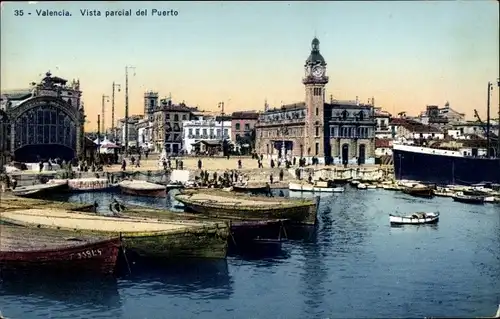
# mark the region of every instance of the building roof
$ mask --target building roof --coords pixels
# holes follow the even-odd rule
[[[278,107],[270,109],[267,110],[266,113],[279,112],[290,110],[305,109],[306,107],[305,102],[298,102],[296,103],[283,105],[280,107]]]
[[[415,133],[441,133],[441,130],[435,127],[428,125],[423,124],[414,120],[409,119],[405,118],[392,118],[390,122],[390,125],[398,125],[403,127],[409,131]]]
[[[192,112],[193,110],[193,108],[187,106],[182,104],[177,104],[179,105],[174,104],[168,105],[169,104],[164,104],[159,106],[159,110],[169,112]]]
[[[232,115],[232,119],[235,120],[235,119],[240,120],[257,120],[260,114],[255,111],[243,111],[241,112],[233,112]]]
[[[192,145],[205,144],[209,146],[219,146],[221,145],[221,141],[219,140],[202,140],[194,143],[192,143]]]
[[[26,89],[6,90],[1,92],[1,96],[6,98],[10,100],[23,100],[28,98],[31,97],[33,89],[24,88]]]

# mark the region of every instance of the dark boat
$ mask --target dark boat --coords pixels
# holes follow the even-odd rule
[[[493,158],[465,156],[460,152],[426,147],[394,144],[393,149],[394,172],[397,179],[415,180],[420,181],[435,183],[443,185],[471,185],[487,181],[491,183],[500,183],[500,158]]]
[[[167,193],[167,186],[162,185],[148,182],[144,181],[134,180],[125,180],[118,184],[122,192],[129,195],[151,197],[165,197]]]
[[[463,194],[458,193],[453,196],[452,197],[454,201],[472,204],[484,204],[484,196],[465,195]]]
[[[42,198],[48,195],[61,192],[68,191],[68,184],[63,182],[51,183],[50,182],[45,184],[32,185],[28,186],[17,187],[12,191],[13,195],[20,197],[35,198]]]
[[[285,219],[274,219],[272,220],[265,220],[231,221],[230,226],[232,237],[232,243],[236,246],[244,245],[267,244],[272,243],[275,245],[284,241],[282,235],[287,236],[285,226],[290,221]]]
[[[267,187],[264,183],[264,185],[260,184],[252,184],[246,185],[236,184],[232,186],[232,190],[236,192],[246,192],[259,193],[263,193],[267,191]]]
[[[403,189],[403,192],[412,196],[419,197],[428,198],[432,198],[434,195],[435,186],[423,185],[416,185],[412,187],[407,187]]]
[[[121,243],[120,238],[109,239],[92,235],[85,236],[74,232],[0,225],[0,269],[3,273],[25,271],[52,271],[71,272],[76,274],[94,272],[92,273],[110,274],[114,272]]]

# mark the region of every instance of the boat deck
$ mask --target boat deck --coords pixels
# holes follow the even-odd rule
[[[167,232],[173,232],[185,230],[189,228],[202,226],[204,224],[197,222],[183,222],[179,221],[171,222],[164,222],[160,223],[154,220],[140,219],[129,219],[76,213],[63,210],[51,209],[28,209],[30,210],[7,211],[2,213],[0,217],[1,219],[14,224],[32,226],[36,226],[40,225],[49,228],[54,228],[112,233]]]
[[[166,186],[162,185],[138,180],[135,180],[131,181],[123,181],[119,183],[119,186],[131,189],[138,190],[164,190]]]
[[[107,239],[106,237],[87,234],[76,234],[75,232],[47,229],[29,228],[14,226],[0,225],[0,252],[27,251],[31,251],[51,249],[58,249],[71,247],[99,241]]]

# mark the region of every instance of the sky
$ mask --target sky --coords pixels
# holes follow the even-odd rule
[[[264,2],[95,2],[1,3],[1,90],[25,88],[49,70],[55,75],[68,79],[79,78],[88,121],[86,128],[95,130],[102,103],[102,95],[111,96],[113,80],[122,86],[121,92],[115,92],[116,119],[124,116],[125,66],[134,66],[129,75],[129,98],[130,114],[142,114],[145,90],[155,90],[163,97],[171,95],[174,101],[214,112],[219,102],[223,101],[227,112],[263,109],[265,100],[272,106],[303,101],[305,92],[301,79],[304,74],[304,63],[310,52],[311,41],[316,35],[320,41],[320,50],[328,65],[327,95],[340,100],[355,100],[357,95],[362,102],[374,97],[376,105],[394,114],[403,111],[416,115],[429,104],[444,105],[448,100],[452,108],[465,113],[472,120],[474,108],[485,118],[488,81],[496,83],[492,94],[492,113],[498,113],[499,89],[496,84],[499,74],[499,28],[498,1],[483,0],[479,1],[407,1]],[[37,10],[67,10],[72,16],[41,17],[37,15]],[[105,11],[131,10],[133,16],[105,17]],[[177,16],[152,16],[152,9],[160,11],[176,10]],[[81,16],[84,9],[101,11],[101,17]],[[111,102],[106,102],[106,127],[111,125]],[[140,9],[149,11],[147,16],[135,16]]]

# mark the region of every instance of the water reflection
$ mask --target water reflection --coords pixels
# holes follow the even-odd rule
[[[228,271],[228,265],[226,260],[210,260],[194,259],[175,262],[168,261],[141,259],[131,265],[131,273],[123,276],[120,280],[120,288],[125,289],[131,287],[135,289],[142,290],[144,294],[171,294],[191,296],[195,296],[200,299],[228,299],[232,293],[232,281]]]

